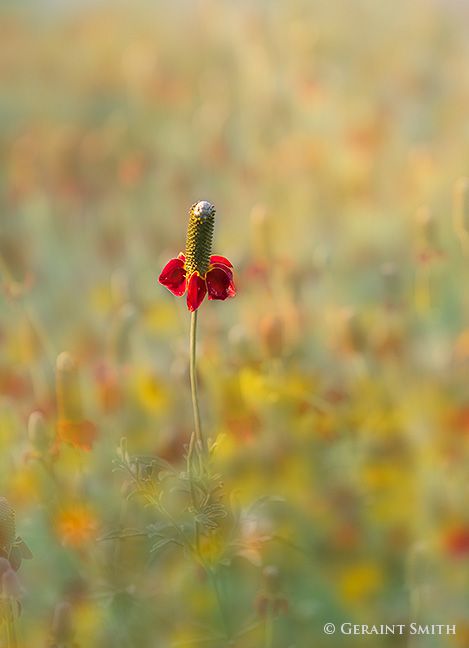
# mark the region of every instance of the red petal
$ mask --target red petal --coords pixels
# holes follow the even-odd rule
[[[215,264],[211,264],[209,268],[209,272],[214,269],[217,268],[223,271],[229,278],[231,283],[233,279],[233,274],[231,269],[223,264],[219,263],[213,263]]]
[[[232,279],[232,272],[228,269],[223,269],[220,267],[215,267],[207,273],[206,279],[209,295],[209,299],[224,300],[228,297],[233,297],[236,293]]]
[[[188,308],[191,313],[197,310],[204,298],[207,292],[207,288],[206,281],[195,271],[189,278],[188,282],[187,301]]]
[[[224,257],[219,255],[212,255],[210,258],[210,264],[222,263],[223,264],[229,267],[233,267],[231,263]]]
[[[159,282],[167,288],[175,295],[179,296],[183,295],[186,289],[186,272],[184,266],[185,257],[181,252],[178,257],[178,258],[170,260],[161,273],[159,277]]]

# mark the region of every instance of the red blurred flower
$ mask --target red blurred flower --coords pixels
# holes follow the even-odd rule
[[[58,438],[57,439],[58,443],[63,442],[69,443],[76,448],[81,448],[87,452],[91,451],[92,446],[97,436],[97,431],[95,426],[91,421],[85,420],[78,421],[68,420],[59,420],[57,423]]]
[[[448,533],[445,540],[445,546],[448,553],[455,558],[466,557],[469,555],[469,528],[466,526],[452,528]]]
[[[181,252],[177,258],[170,260],[160,275],[159,282],[167,288],[176,296],[182,296],[187,291],[187,304],[190,312],[197,310],[207,293],[209,299],[222,300],[234,296],[236,292],[233,282],[232,264],[224,257],[217,255],[210,256],[210,262],[208,271],[202,275],[196,270],[188,273],[186,267],[186,256]]]

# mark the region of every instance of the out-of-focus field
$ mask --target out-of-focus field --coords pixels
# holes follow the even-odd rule
[[[215,588],[192,558],[171,543],[150,554],[154,540],[137,534],[160,521],[157,512],[129,494],[125,476],[111,471],[121,437],[126,437],[130,454],[156,455],[184,471],[184,450],[193,429],[188,370],[190,317],[183,298],[175,298],[156,281],[165,263],[184,249],[189,207],[198,199],[210,200],[217,208],[214,250],[233,262],[238,295],[225,302],[204,301],[199,311],[199,389],[205,434],[220,441],[215,458],[229,515],[216,532],[202,535],[202,548],[214,570],[237,648],[467,647],[469,640],[469,501],[467,481],[469,462],[469,193],[463,177],[469,174],[469,8],[465,3],[424,0],[161,1],[126,2],[3,2],[0,6],[0,178],[2,197],[0,220],[0,494],[16,511],[16,532],[34,555],[17,570],[24,647],[54,646],[61,631],[65,646],[133,647],[226,646]],[[410,623],[456,625],[456,635],[429,636],[340,634],[341,623],[403,625]],[[80,398],[80,426],[61,427],[61,372],[80,376],[72,398]],[[262,606],[266,599],[278,602],[272,637]],[[0,544],[5,545],[6,502],[0,510]],[[8,646],[5,617],[0,627],[0,646]],[[268,566],[278,568],[282,583],[273,583]],[[326,621],[337,625],[336,635],[323,634]],[[238,516],[237,534],[230,536],[230,522]]]

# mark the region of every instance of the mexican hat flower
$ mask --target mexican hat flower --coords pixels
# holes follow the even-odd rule
[[[191,206],[185,255],[181,252],[178,257],[169,261],[164,268],[159,277],[159,282],[171,291],[175,296],[181,296],[187,291],[187,304],[189,311],[193,312],[197,310],[208,292],[209,300],[224,300],[229,297],[233,297],[236,293],[233,281],[232,265],[225,257],[211,254],[215,212],[214,206],[206,201],[200,201]]]
[[[0,496],[0,560],[5,559],[9,560],[9,565],[16,571],[19,567],[23,558],[28,559],[32,558],[31,552],[21,537],[16,535],[16,517],[14,509],[10,505],[6,498]]]

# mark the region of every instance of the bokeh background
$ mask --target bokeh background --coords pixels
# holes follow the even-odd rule
[[[469,367],[469,189],[469,4],[454,0],[299,0],[279,1],[172,0],[95,2],[3,0],[0,5],[0,121],[2,202],[0,216],[0,492],[4,525],[10,505],[16,512],[16,531],[33,554],[16,572],[25,647],[53,645],[61,631],[69,645],[138,647],[225,646],[213,591],[189,556],[167,545],[150,557],[148,539],[136,535],[159,516],[137,499],[126,502],[125,478],[111,469],[122,436],[133,454],[157,455],[180,468],[193,425],[188,372],[189,317],[184,298],[175,298],[156,281],[164,264],[184,248],[189,207],[195,200],[209,200],[218,207],[214,251],[233,262],[238,295],[227,302],[204,302],[199,311],[199,373],[201,406],[206,435],[221,439],[214,462],[223,479],[225,505],[240,512],[239,534],[228,543],[226,528],[207,540],[207,552],[221,570],[237,647],[469,646],[469,544],[468,473]],[[325,636],[324,623],[405,624],[456,624],[456,636]],[[60,435],[62,374],[75,379],[84,425]],[[258,604],[269,587],[280,601],[272,640]],[[135,537],[112,539],[114,530],[135,530]],[[281,575],[278,587],[269,581],[269,565]],[[0,645],[7,645],[5,618],[0,628]]]

